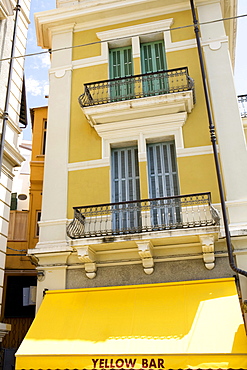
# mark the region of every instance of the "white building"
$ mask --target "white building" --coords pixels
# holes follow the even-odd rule
[[[18,147],[18,136],[21,131],[21,127],[25,122],[26,117],[24,85],[23,80],[24,58],[16,58],[12,62],[13,71],[10,83],[10,90],[8,110],[8,118],[7,122],[0,182],[0,305],[2,308],[2,297],[4,273],[9,217],[12,187],[12,183],[14,175],[13,168],[20,165],[24,159],[20,153]],[[25,54],[27,35],[29,20],[30,0],[20,0],[18,10],[14,10],[18,2],[13,0],[0,0],[0,78],[1,82],[0,87],[0,135],[2,134],[3,120],[3,114],[5,109],[6,95],[7,90],[11,50],[13,38],[13,33],[15,21],[15,13],[18,13],[17,18],[16,39],[14,56],[19,56]],[[0,323],[0,337],[2,338],[10,329],[10,325]]]

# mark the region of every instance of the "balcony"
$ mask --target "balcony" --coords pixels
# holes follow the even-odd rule
[[[107,240],[107,237],[121,236],[126,235],[141,233],[150,233],[162,231],[168,231],[180,229],[187,229],[200,228],[210,226],[218,226],[220,219],[218,213],[211,204],[211,197],[210,193],[201,193],[197,194],[193,194],[161,198],[130,201],[126,202],[102,204],[78,207],[74,207],[74,218],[67,228],[67,233],[69,237],[73,239],[103,237]]]
[[[102,124],[107,124],[116,123],[121,121],[127,122],[142,118],[175,114],[178,113],[190,113],[195,103],[195,95],[193,79],[189,76],[187,67],[180,68],[151,73],[144,74],[89,83],[84,85],[84,92],[79,98],[80,105],[88,120],[100,135],[101,134],[99,126]]]
[[[247,94],[243,95],[239,95],[238,97],[238,101],[240,112],[242,118],[247,118]]]

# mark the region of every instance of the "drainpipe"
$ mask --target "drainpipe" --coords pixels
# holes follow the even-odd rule
[[[16,6],[14,10],[16,11],[14,23],[13,38],[12,43],[10,60],[8,78],[6,94],[4,112],[2,116],[3,121],[2,122],[2,129],[0,143],[0,177],[1,175],[2,165],[3,161],[4,145],[6,131],[6,127],[8,119],[8,112],[10,95],[11,87],[11,83],[13,67],[13,62],[15,47],[16,38],[16,34],[18,15],[18,11],[20,11],[21,7],[19,4],[19,0],[17,0],[17,2]]]
[[[233,250],[231,242],[231,239],[228,222],[227,215],[225,200],[222,181],[222,177],[219,163],[219,159],[217,150],[216,139],[215,127],[213,123],[211,108],[208,90],[207,86],[205,68],[203,59],[202,50],[199,34],[198,20],[197,19],[193,0],[190,0],[192,15],[193,19],[194,29],[196,39],[199,58],[200,63],[201,73],[203,83],[204,93],[206,103],[210,134],[213,151],[217,177],[219,191],[224,225],[228,253],[229,263],[231,268],[234,272],[238,273],[247,277],[247,271],[238,268],[235,264],[233,254]]]

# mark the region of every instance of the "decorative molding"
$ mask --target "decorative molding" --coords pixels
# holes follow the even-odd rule
[[[96,33],[97,37],[102,41],[109,41],[113,40],[114,41],[118,38],[131,37],[143,35],[156,32],[162,32],[165,30],[169,30],[170,28],[173,23],[173,19],[169,18],[164,20],[152,22],[126,27],[114,29],[108,31],[100,32]]]
[[[44,220],[39,221],[39,226],[45,227],[46,226],[50,226],[63,225],[67,225],[68,220],[66,219],[58,219],[56,220],[50,220],[42,221]]]
[[[69,24],[65,24],[53,27],[51,31],[51,34],[54,35],[61,34],[69,32],[73,32],[75,25],[75,23],[71,23]]]
[[[153,250],[153,246],[151,241],[149,240],[145,241],[135,241],[137,245],[139,255],[142,261],[143,269],[144,267],[144,272],[149,275],[153,273],[154,269]]]
[[[214,245],[215,238],[214,235],[201,235],[199,236],[202,247],[203,258],[205,265],[206,268],[210,270],[214,268],[215,264]]]
[[[183,140],[182,129],[187,117],[187,113],[179,113],[177,114],[154,117],[152,118],[152,122],[151,126],[149,117],[141,119],[133,120],[126,122],[119,122],[114,125],[110,124],[105,124],[97,127],[99,130],[99,135],[103,138],[102,147],[103,152],[102,156],[107,158],[110,162],[110,152],[111,146],[121,143],[129,144],[138,143],[139,159],[141,161],[146,161],[146,142],[155,140],[159,137],[159,141],[170,139],[175,139],[175,145],[179,148],[183,147]]]
[[[11,1],[1,0],[0,3],[0,20],[7,18],[8,16],[12,16],[14,14],[13,12],[13,8],[10,2]]]
[[[69,241],[67,240],[56,240],[52,241],[39,241],[33,249],[28,249],[28,254],[31,255],[37,255],[45,253],[52,253],[72,251],[72,249],[69,244]]]
[[[21,166],[21,164],[25,159],[20,153],[18,149],[12,146],[9,142],[5,141],[4,146],[4,156],[9,163],[14,167]]]
[[[222,43],[228,43],[228,37],[226,36],[212,40],[211,39],[205,40],[202,41],[202,46],[208,46],[212,51],[221,49]]]
[[[80,162],[70,163],[68,165],[68,171],[74,171],[90,169],[104,167],[109,167],[110,165],[110,159],[108,158],[103,158],[101,159],[93,160]]]
[[[105,157],[100,159],[80,162],[69,163],[68,166],[68,171],[75,171],[91,169],[105,167],[109,167],[110,165],[110,159],[109,157]],[[177,147],[176,151],[177,157],[185,157],[189,156],[206,155],[213,154],[212,147],[210,146],[201,146],[197,147],[185,148]],[[138,154],[139,162],[145,161],[147,160],[146,156],[146,152],[145,150],[141,152],[139,147],[138,150],[139,148]],[[121,140],[123,141],[122,137]],[[138,140],[138,138],[135,139]],[[247,204],[247,199],[246,202]]]
[[[40,251],[35,248],[33,249],[29,249],[28,252],[28,257],[36,263],[38,264],[36,269],[42,269],[46,267],[49,268],[62,268],[66,267],[68,258],[73,250],[59,251],[57,252],[45,250]]]
[[[75,247],[79,260],[84,263],[91,263],[96,261],[96,255],[92,248],[91,248],[88,246],[83,246],[79,247]]]
[[[84,264],[86,275],[89,279],[92,279],[96,277],[96,275],[97,267],[95,262],[96,260],[96,255],[94,251],[88,246],[83,246],[79,247],[75,247],[79,260],[84,263]]]
[[[169,120],[175,122],[179,116],[179,123],[182,116],[185,116],[185,121],[187,117],[187,113],[191,112],[194,106],[193,102],[192,91],[185,91],[187,92],[182,92],[157,96],[147,97],[140,99],[118,102],[98,106],[86,107],[82,109],[91,126],[95,128],[95,129],[102,138],[108,130],[115,133],[132,126],[135,121],[135,126],[142,126],[141,121],[148,121],[149,129],[153,129],[152,124],[150,127],[150,116],[152,116],[152,122],[159,120],[160,122]]]
[[[178,148],[176,152],[178,158],[179,157],[195,156],[200,155],[206,155],[213,154],[213,150],[211,145],[207,146],[202,146],[186,148]],[[217,149],[218,151],[218,147],[217,145]]]

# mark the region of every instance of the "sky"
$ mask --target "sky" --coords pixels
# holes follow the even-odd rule
[[[49,53],[34,56],[26,57],[25,64],[25,72],[27,95],[27,99],[28,109],[36,107],[44,106],[48,104],[48,99],[44,97],[49,94],[48,70],[50,65],[49,57]],[[246,45],[247,43],[246,39],[247,27],[247,17],[238,19],[238,25],[236,51],[236,56],[235,69],[234,73],[236,90],[237,95],[247,94],[247,49]],[[28,32],[27,47],[26,54],[43,51],[44,50],[37,46],[36,36],[33,13],[56,8],[56,0],[31,0],[30,23]],[[238,0],[238,15],[247,14],[247,0]],[[24,131],[24,140],[31,140],[31,127],[30,123]]]

